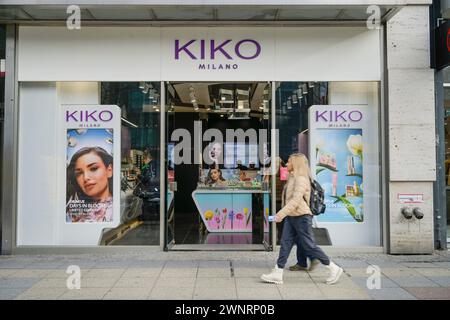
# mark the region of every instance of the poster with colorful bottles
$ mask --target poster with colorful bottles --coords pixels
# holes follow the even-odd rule
[[[310,129],[309,157],[312,174],[325,190],[325,199],[326,209],[325,213],[316,217],[318,222],[347,222],[362,223],[364,219],[364,162],[364,106],[311,106],[310,111]]]

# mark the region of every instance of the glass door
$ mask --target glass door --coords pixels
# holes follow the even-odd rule
[[[175,170],[173,154],[173,145],[170,141],[170,136],[174,126],[175,116],[172,104],[172,93],[166,88],[170,88],[166,82],[163,89],[165,93],[164,98],[165,109],[161,110],[162,120],[161,120],[164,139],[162,139],[162,143],[165,145],[163,157],[164,163],[165,193],[164,220],[165,224],[164,237],[164,250],[170,250],[175,243],[175,195],[177,188],[175,178]]]

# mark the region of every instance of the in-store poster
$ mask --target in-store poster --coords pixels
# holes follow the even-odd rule
[[[65,219],[66,223],[74,224],[87,223],[111,223],[115,221],[115,215],[117,208],[116,193],[120,190],[115,190],[117,170],[114,165],[120,165],[120,160],[116,159],[121,154],[115,154],[120,147],[120,140],[116,141],[120,122],[120,109],[116,106],[68,106],[65,112],[66,130],[65,128],[66,140],[65,204],[66,202]]]
[[[113,222],[113,168],[114,164],[113,157],[113,128],[107,129],[67,129],[67,142],[66,197],[67,209],[66,222]]]
[[[310,122],[311,126],[310,137],[310,152],[309,156],[312,172],[316,179],[325,190],[325,199],[326,209],[325,213],[316,217],[318,222],[349,222],[360,223],[364,221],[364,178],[363,169],[364,147],[364,107],[350,106],[313,106],[310,112]]]

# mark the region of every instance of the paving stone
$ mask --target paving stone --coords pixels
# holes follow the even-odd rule
[[[110,288],[114,286],[118,281],[118,279],[116,278],[81,278],[81,288]]]
[[[21,269],[26,267],[33,262],[30,261],[24,262],[23,261],[19,261],[14,259],[10,260],[6,260],[0,259],[0,269]]]
[[[367,269],[365,268],[346,268],[344,271],[345,274],[352,277],[368,277],[372,274],[371,273],[367,273]]]
[[[347,300],[370,299],[369,295],[362,289],[356,287],[357,289],[354,288],[350,289],[346,287],[344,288],[334,287],[334,285],[325,285],[328,287],[324,287],[318,286],[321,292],[322,292],[326,299],[341,300]]]
[[[63,294],[57,299],[61,300],[99,300],[103,298],[109,290],[109,288],[80,288],[82,289],[65,290]]]
[[[28,267],[25,268],[30,269],[57,269],[64,265],[63,261],[59,261],[49,262],[43,261],[45,262],[33,262],[26,266]]]
[[[164,267],[165,263],[165,261],[146,261],[132,260],[134,261],[130,261],[129,268],[144,268],[161,269]]]
[[[41,279],[37,278],[17,278],[13,277],[15,278],[0,279],[0,289],[5,288],[10,288],[8,289],[17,288],[29,288],[35,284]]]
[[[364,262],[366,261],[356,260],[337,259],[334,260],[335,263],[343,268],[364,268],[368,267],[368,263]]]
[[[195,288],[194,293],[193,299],[196,300],[233,300],[237,299],[237,292],[235,288]]]
[[[61,278],[45,278],[34,284],[32,288],[40,289],[45,288],[43,289],[50,288],[63,288],[63,289],[67,288],[67,279]]]
[[[450,277],[450,269],[442,268],[414,268],[414,270],[422,275],[427,277],[436,276],[443,276]]]
[[[155,287],[151,292],[149,298],[149,299],[154,300],[192,300],[193,298],[194,291],[194,287],[181,287],[174,290],[171,288]]]
[[[54,278],[66,279],[70,276],[73,275],[73,271],[69,269],[70,273],[65,272],[68,270],[64,269],[59,269],[57,270],[50,270],[50,272],[45,275],[44,278],[51,278],[56,279]],[[80,276],[83,277],[87,276],[87,275],[91,269],[82,269],[84,268],[80,269]]]
[[[164,268],[184,269],[196,269],[198,266],[198,262],[196,261],[186,260],[188,261],[172,261],[170,260],[165,263]]]
[[[310,287],[292,287],[284,286],[279,285],[278,288],[283,300],[316,300],[325,299],[324,295],[316,286]]]
[[[160,275],[162,270],[162,268],[128,268],[130,269],[126,269],[124,273],[122,274],[122,278],[141,278],[156,277]]]
[[[281,300],[282,298],[281,294],[276,286],[272,286],[274,287],[260,288],[238,288],[237,291],[237,297],[238,299],[247,300]]]
[[[422,276],[417,272],[413,270],[415,269],[410,268],[383,268],[382,270],[381,268],[381,273],[388,277],[403,277]]]
[[[197,275],[198,270],[197,269],[187,268],[178,268],[180,269],[174,268],[166,268],[166,267],[160,272],[160,277],[164,278],[166,277],[173,278],[196,277]]]
[[[155,284],[155,288],[158,287],[168,287],[173,288],[190,287],[194,287],[195,285],[196,278],[195,277],[187,278],[178,278],[174,277],[170,278],[170,277],[163,278],[159,277]]]
[[[258,276],[258,277],[263,274],[270,273],[271,269],[262,267],[260,268],[235,268],[234,271],[234,276],[237,277],[247,277]]]
[[[381,283],[381,288],[394,288],[399,287],[399,285],[390,279],[384,276],[383,275],[380,279]],[[368,277],[351,277],[350,279],[356,284],[360,287],[364,289],[368,289],[367,287],[367,283]]]
[[[231,272],[230,268],[199,268],[197,273],[197,277],[202,278],[227,278],[231,277]]]
[[[220,268],[230,269],[230,261],[199,261],[198,264],[198,268],[213,268],[211,269],[217,268],[222,269]]]
[[[236,287],[235,278],[228,277],[230,278],[197,278],[195,284],[196,288],[205,288],[230,287]]]
[[[402,263],[402,266],[410,268],[439,268],[439,265],[435,264],[437,263],[427,262],[405,262],[407,263]]]
[[[124,274],[125,270],[126,269],[91,269],[83,276],[91,278],[119,278]]]
[[[55,300],[59,298],[66,290],[67,289],[61,288],[39,288],[33,287],[25,291],[16,297],[15,300]]]
[[[90,268],[95,269],[125,269],[129,267],[130,266],[130,262],[128,261],[112,261],[110,262],[97,262]]]
[[[416,298],[404,289],[402,288],[383,288],[379,289],[375,289],[371,290],[367,289],[365,290],[366,292],[372,299],[377,300],[416,300]]]
[[[0,288],[0,300],[11,300],[15,298],[27,289],[25,288]]]
[[[14,274],[14,278],[41,278],[45,277],[51,273],[52,271],[53,270],[43,269],[20,269],[15,272]]]
[[[157,279],[156,277],[142,278],[125,278],[121,277],[114,285],[114,288],[153,288],[154,284],[155,284]]]
[[[444,287],[450,287],[450,277],[440,277],[442,276],[436,277],[433,276],[433,277],[429,276],[431,277],[426,277],[430,280],[438,284],[439,286]]]
[[[0,279],[3,278],[7,278],[12,276],[19,270],[17,269],[0,269]]]
[[[109,290],[103,298],[105,300],[145,300],[149,297],[151,290],[151,288],[139,288],[134,287],[130,288],[113,288]]]
[[[243,277],[239,278],[235,278],[236,286],[238,288],[265,288],[269,286],[274,286],[274,284],[268,283],[265,282],[260,279],[260,277]]]
[[[450,300],[450,288],[441,288],[443,287],[435,288],[423,288],[417,287],[415,288],[405,288],[407,291],[419,299],[441,299]]]
[[[399,286],[404,288],[409,287],[439,287],[439,285],[428,279],[424,277],[420,276],[415,276],[411,277],[389,277],[390,279],[399,285]]]

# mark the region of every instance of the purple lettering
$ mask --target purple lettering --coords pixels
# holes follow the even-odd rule
[[[260,55],[261,50],[261,46],[260,45],[257,41],[250,39],[245,39],[238,42],[235,47],[235,51],[238,57],[242,59],[248,60],[253,59]],[[241,54],[240,49],[241,45],[246,42],[254,43],[256,50],[253,56],[245,56]]]
[[[196,60],[197,58],[191,53],[187,47],[189,46],[197,40],[191,40],[185,44],[181,47],[180,46],[178,38],[176,41],[175,39],[175,59],[178,60],[179,60],[179,56],[181,51],[183,51],[188,54],[191,58],[191,59]]]
[[[66,111],[66,122],[68,122],[72,117],[73,121],[78,122],[78,120],[75,116],[75,114],[78,112],[76,111],[71,112],[73,113],[69,113],[69,111]]]
[[[216,51],[220,51],[226,58],[232,60],[232,57],[222,48],[227,44],[229,43],[233,40],[226,40],[223,42],[217,47],[215,47],[215,40],[210,40],[211,49],[210,53],[210,57],[211,59],[215,59],[215,53]]]
[[[112,112],[107,110],[105,110],[99,113],[99,119],[104,122],[108,122],[108,121],[112,120],[113,116]],[[107,114],[108,118],[107,119],[102,115]]]
[[[205,44],[205,40],[203,39],[201,40],[200,41],[200,59],[203,60],[205,59],[205,46],[206,48]]]
[[[85,111],[85,117],[84,121],[88,122],[90,118],[95,122],[97,122],[97,120],[94,115],[98,112],[95,110],[90,113],[88,112],[90,111]]]
[[[357,122],[361,121],[363,116],[361,112],[356,110],[350,112],[348,118],[353,122]],[[357,119],[352,116],[353,114],[357,114],[358,118]]]
[[[328,112],[326,111],[324,111],[319,114],[319,111],[316,111],[316,122],[320,121],[319,120],[320,117],[323,121],[327,122],[328,121],[326,117],[323,116]]]
[[[339,121],[340,119],[345,122],[347,122],[347,121],[344,117],[344,116],[346,112],[347,111],[343,111],[341,112],[335,111],[335,116],[334,121]]]

